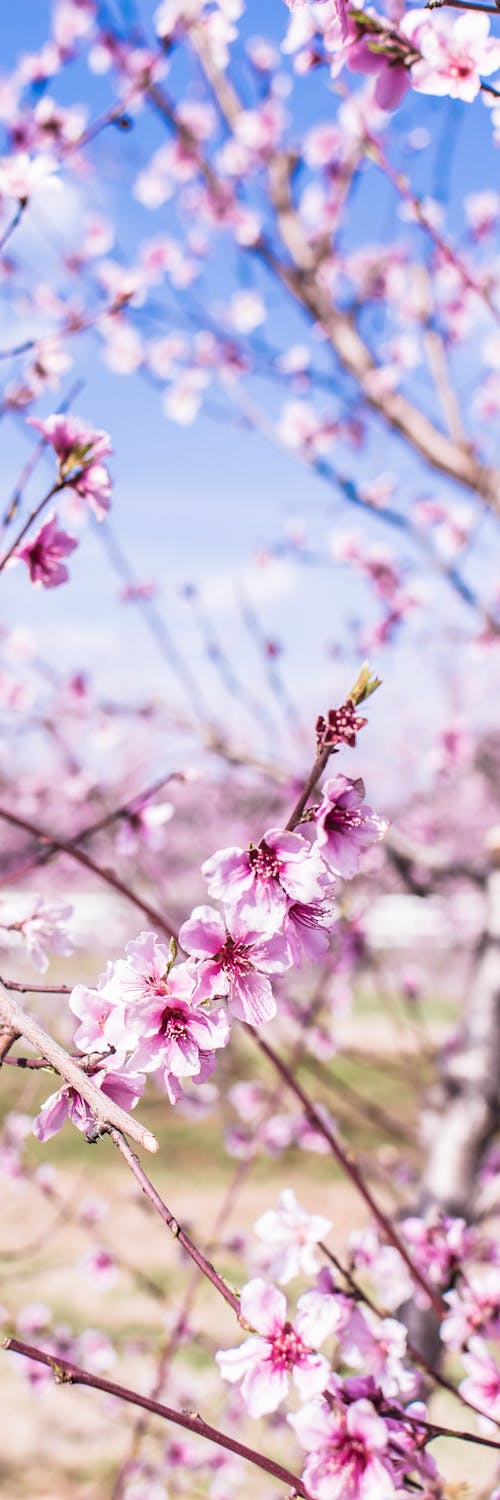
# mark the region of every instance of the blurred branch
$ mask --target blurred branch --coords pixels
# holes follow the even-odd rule
[[[39,826],[12,813],[0,806],[0,819],[31,834],[42,843],[52,846],[54,850],[68,855],[75,861],[96,875],[118,893],[128,900],[171,937],[176,935],[175,929],[169,920],[138,895],[109,869],[98,864],[72,842],[57,838],[43,830]]]
[[[500,515],[500,473],[479,463],[470,448],[455,442],[433,425],[423,412],[398,391],[377,392],[373,387],[373,377],[379,367],[349,314],[332,304],[331,298],[318,276],[318,251],[310,244],[293,201],[291,184],[297,158],[294,151],[280,151],[269,162],[269,194],[275,211],[282,240],[291,258],[292,265],[283,262],[262,239],[250,250],[257,254],[307,312],[327,333],[331,346],[345,370],[357,380],[368,404],[432,466],[477,494]],[[200,29],[191,27],[190,37],[208,81],[214,92],[225,121],[232,132],[237,128],[243,105],[233,85],[215,63],[208,44]],[[195,152],[200,171],[207,177],[207,167],[201,156],[199,145],[189,131],[190,149]],[[175,109],[168,103],[168,120],[180,136],[185,127],[177,121]],[[456,262],[454,254],[440,236],[440,248]],[[154,102],[159,109],[163,91],[156,88]]]
[[[391,825],[384,836],[384,848],[393,864],[413,893],[425,897],[429,892],[429,885],[427,881],[419,879],[415,872],[415,867],[420,868],[426,872],[437,882],[457,878],[464,878],[481,887],[485,884],[487,873],[486,866],[476,866],[452,857],[445,850],[420,844]]]

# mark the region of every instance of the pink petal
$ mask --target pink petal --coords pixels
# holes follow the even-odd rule
[[[270,982],[264,975],[260,975],[254,971],[232,980],[229,993],[229,1002],[232,1013],[240,1019],[253,1026],[257,1027],[269,1021],[276,1015],[277,1007]]]
[[[284,1294],[262,1278],[254,1278],[242,1288],[240,1305],[242,1319],[260,1333],[266,1336],[271,1336],[282,1328],[287,1319],[287,1302]]]
[[[179,939],[181,946],[189,953],[199,958],[212,958],[226,943],[226,933],[222,918],[215,908],[208,906],[199,906],[194,909],[190,917],[180,928]]]
[[[347,1412],[346,1425],[351,1436],[360,1440],[368,1450],[382,1450],[388,1446],[388,1434],[386,1426],[382,1419],[376,1412],[371,1402],[363,1399],[353,1403]]]
[[[242,1383],[242,1394],[246,1401],[249,1413],[254,1418],[259,1418],[263,1415],[274,1411],[287,1396],[289,1385],[289,1378],[286,1370],[273,1365],[270,1359],[260,1363],[247,1373]]]
[[[260,1364],[268,1357],[271,1347],[266,1341],[252,1334],[239,1347],[217,1352],[215,1356],[222,1378],[233,1384],[241,1381],[248,1372],[254,1368],[256,1364]]]
[[[331,1374],[331,1368],[327,1359],[319,1354],[308,1354],[301,1363],[294,1366],[293,1373],[293,1378],[302,1400],[306,1401],[322,1393],[326,1387]]]

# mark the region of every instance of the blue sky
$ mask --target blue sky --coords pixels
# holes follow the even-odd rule
[[[82,376],[86,383],[77,404],[78,413],[110,431],[115,450],[112,468],[115,485],[112,524],[141,576],[160,585],[159,607],[208,698],[218,704],[232,732],[253,730],[202,651],[192,612],[181,595],[185,583],[201,585],[206,608],[238,675],[253,693],[265,695],[272,724],[279,718],[266,684],[265,666],[242,624],[237,595],[243,591],[256,608],[263,633],[285,647],[279,668],[305,722],[347,688],[352,666],[334,653],[349,646],[348,621],[377,615],[364,586],[339,567],[304,568],[285,562],[258,568],[254,558],[282,535],[285,521],[302,516],[317,544],[334,525],[359,528],[359,518],[346,510],[321,482],[259,436],[243,430],[240,424],[202,415],[193,427],[184,429],[163,417],[158,394],[139,377],[115,377],[102,365],[96,339],[73,340],[74,365],[65,382]],[[16,629],[27,623],[39,646],[66,670],[88,666],[101,689],[138,698],[151,692],[178,699],[178,686],[157,654],[135,609],[117,603],[117,585],[96,529],[87,532],[71,562],[72,585],[50,592],[33,590],[21,567],[3,577],[3,619]],[[93,149],[100,173],[88,186],[73,188],[30,209],[15,244],[28,274],[53,275],[55,262],[50,243],[77,239],[83,198],[101,210],[112,204],[121,246],[130,253],[142,238],[172,232],[170,205],[152,215],[135,201],[130,190],[136,167],[163,138],[156,123],[142,116],[127,138],[108,131]],[[498,183],[498,162],[486,109],[413,95],[397,114],[393,158],[410,170],[416,191],[448,196],[447,229],[454,236],[463,233],[462,194]],[[375,745],[390,733],[415,734],[425,715],[425,739],[448,711],[449,696],[461,696],[442,623],[460,616],[441,585],[433,581],[415,633],[376,660],[386,685],[373,709]],[[393,233],[421,235],[396,219],[393,194],[377,172],[370,172],[355,195],[346,234],[352,245],[386,242]],[[4,7],[0,21],[3,70],[27,47],[33,51],[45,38],[50,7],[46,0],[23,0],[22,7]],[[395,465],[402,487],[415,484],[415,466],[381,429],[365,453],[343,464],[359,481]],[[95,78],[81,62],[69,68],[52,90],[60,102],[88,101],[92,117],[109,104],[109,78]],[[295,135],[336,109],[336,98],[316,75],[297,86],[293,110]],[[270,311],[272,342],[311,341],[311,331],[257,272]],[[21,423],[9,418],[2,422],[3,493],[8,496],[32,444]],[[287,14],[281,0],[249,0],[245,32],[282,35]],[[463,659],[463,692],[475,703],[484,699],[488,662]],[[211,307],[225,295],[235,258],[225,249],[210,276]],[[34,504],[52,471],[49,460],[38,470],[28,495]],[[416,125],[427,127],[431,144],[416,154],[408,141]],[[2,348],[9,345],[16,322],[4,304],[0,327]],[[433,476],[422,474],[421,493],[453,492]],[[475,565],[479,582],[485,576],[488,535]],[[374,523],[371,537],[392,544],[391,536]],[[147,23],[156,6],[143,0],[140,10]],[[192,91],[198,81],[179,75],[179,83]],[[42,411],[54,409],[58,397],[43,401]],[[260,395],[278,410],[276,394]],[[443,691],[443,663],[452,682]]]

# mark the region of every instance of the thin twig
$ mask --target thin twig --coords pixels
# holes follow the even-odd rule
[[[440,1320],[448,1310],[435,1290],[416,1265],[397,1232],[372,1195],[363,1178],[357,1163],[349,1148],[344,1147],[324,1120],[320,1111],[274,1049],[251,1027],[245,1026],[261,1052],[265,1055],[302,1104],[306,1117],[328,1143],[332,1153],[369,1208],[387,1240],[396,1248],[407,1266],[414,1282],[418,1284],[425,1293]]]
[[[175,936],[175,929],[169,920],[144,900],[110,870],[100,865],[70,841],[54,837],[32,822],[24,819],[0,806],[0,819],[31,834],[33,837],[67,855],[97,876],[138,908],[156,925],[170,937]]]
[[[219,1274],[211,1263],[198,1248],[179,1224],[151,1182],[135,1154],[121,1133],[121,1129],[112,1129],[110,1133],[112,1140],[132,1172],[149,1202],[200,1270],[227,1302],[239,1318],[240,1304],[238,1296]]]
[[[8,549],[4,554],[0,560],[0,572],[4,570],[8,562],[12,557],[25,535],[53,497],[65,487],[65,481],[59,479],[52,486],[47,493],[32,511],[26,521],[21,530]]]
[[[28,202],[28,198],[23,198],[18,201],[17,207],[12,219],[6,228],[0,240],[0,254],[2,253],[9,239],[19,224],[27,206]]]

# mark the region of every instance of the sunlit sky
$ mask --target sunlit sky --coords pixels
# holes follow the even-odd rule
[[[263,636],[284,646],[279,665],[288,691],[304,723],[348,688],[354,662],[336,656],[350,646],[349,621],[378,615],[364,584],[333,564],[310,569],[284,560],[261,567],[258,557],[282,538],[286,523],[300,516],[316,547],[334,526],[357,529],[367,521],[348,511],[322,482],[261,436],[245,430],[240,418],[224,420],[214,397],[212,415],[201,415],[192,427],[181,428],[162,414],[160,395],[139,376],[116,376],[102,365],[98,341],[89,335],[72,342],[73,365],[60,392],[39,406],[44,415],[54,408],[76,378],[85,382],[74,409],[112,434],[114,493],[112,525],[139,577],[159,585],[158,606],[208,700],[217,703],[233,731],[241,727],[241,709],[204,655],[191,609],[181,594],[186,583],[200,586],[205,608],[236,672],[255,694],[268,696],[265,667],[240,618],[242,597],[255,607]],[[31,588],[24,567],[3,575],[3,619],[13,628],[29,627],[39,648],[65,670],[83,668],[95,672],[99,689],[139,699],[151,693],[181,702],[180,691],[133,606],[118,603],[119,585],[96,527],[88,529],[71,561],[71,584],[50,592]],[[55,248],[77,242],[83,210],[88,206],[115,216],[119,251],[129,255],[142,238],[171,232],[170,204],[151,214],[134,199],[130,188],[139,167],[162,139],[158,126],[144,114],[127,136],[107,130],[91,151],[99,173],[85,182],[64,175],[64,192],[34,202],[12,246],[30,277],[54,278]],[[384,688],[373,708],[373,747],[390,734],[399,743],[422,732],[423,743],[464,693],[475,703],[485,698],[484,662],[475,655],[465,660],[462,678],[442,687],[450,653],[441,620],[467,620],[439,582],[428,580],[416,632],[376,657]],[[490,122],[481,100],[474,107],[413,94],[397,114],[396,156],[411,172],[416,191],[448,199],[447,230],[463,234],[462,194],[498,183],[498,155],[492,146]],[[413,233],[397,216],[392,191],[374,171],[354,196],[347,233],[352,244],[388,242],[392,236]],[[47,34],[49,0],[23,0],[21,5],[1,7],[2,70],[6,72],[23,49],[35,50]],[[68,68],[50,90],[61,103],[87,101],[92,119],[110,104],[111,77],[95,78],[83,62]],[[343,464],[360,481],[391,467],[403,487],[416,479],[407,455],[380,430],[368,450]],[[254,276],[270,312],[270,340],[275,348],[299,341],[316,348],[311,330],[300,316],[284,304],[259,270]],[[7,499],[33,444],[23,419],[2,420],[2,493]],[[293,107],[294,135],[338,105],[316,75],[297,88]],[[281,0],[249,0],[244,32],[282,38],[288,15]],[[207,288],[197,286],[196,297],[217,311],[235,266],[225,250]],[[0,346],[4,348],[33,332],[4,302],[0,306]],[[53,474],[49,457],[38,468],[28,495],[34,505]],[[452,488],[422,470],[421,494],[453,496]],[[417,152],[408,144],[415,126],[426,126],[430,145]],[[369,523],[372,539],[393,546],[392,536],[378,523]],[[144,0],[136,7],[150,31],[155,5]],[[187,91],[197,90],[196,77],[180,80]],[[379,777],[399,775],[384,762]],[[475,570],[480,580],[483,564],[480,551]],[[437,626],[432,647],[429,632],[434,617]]]

